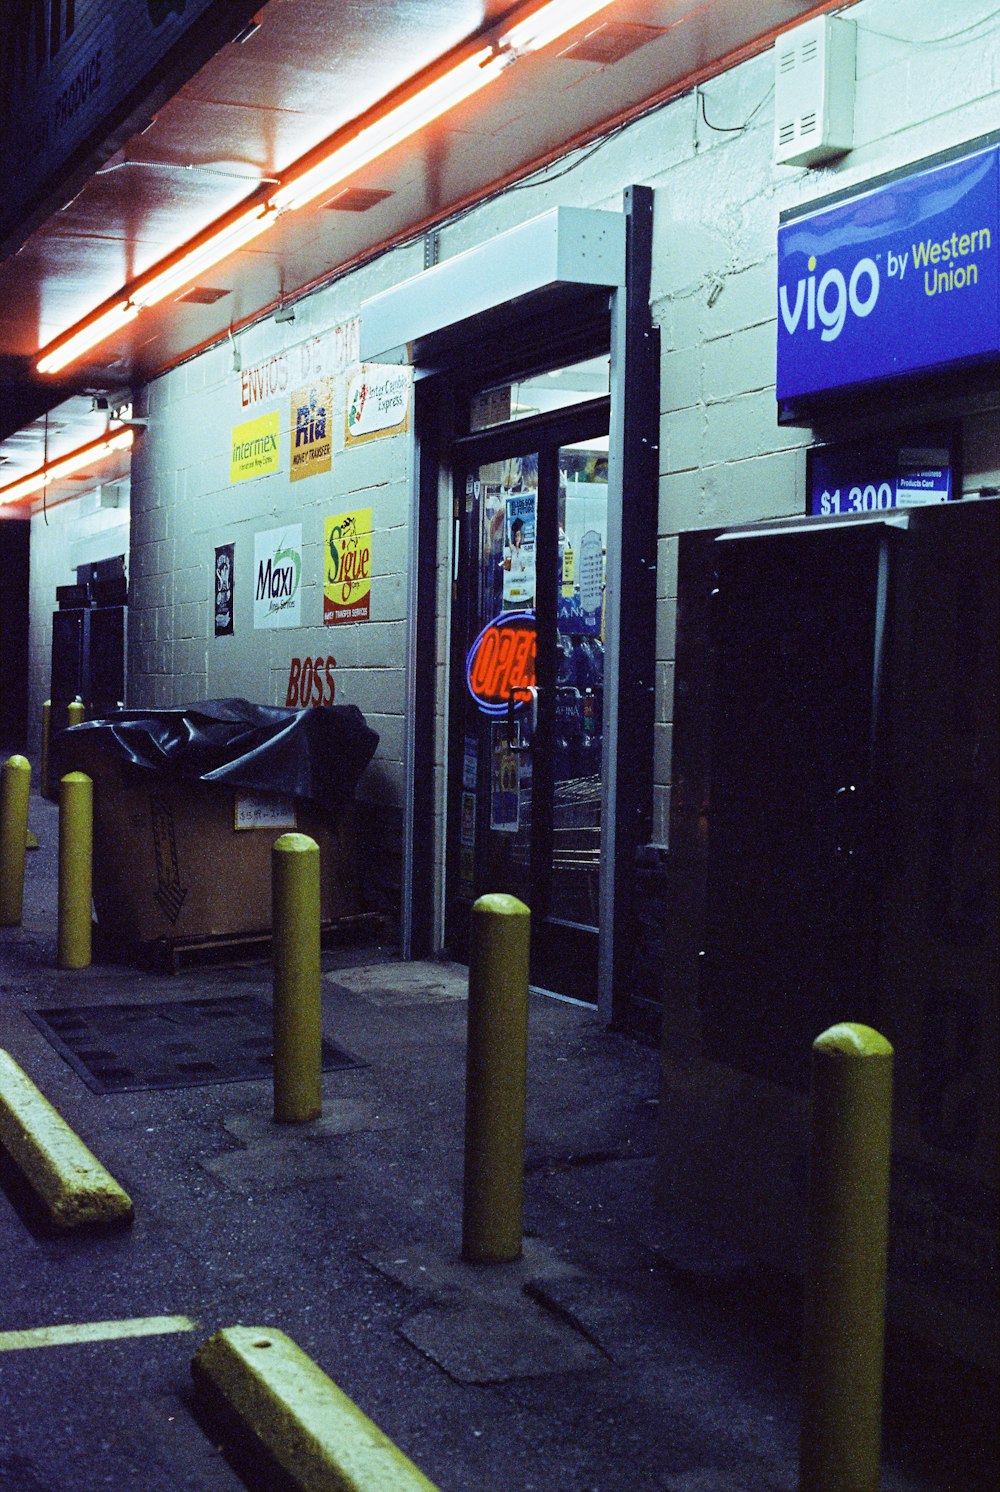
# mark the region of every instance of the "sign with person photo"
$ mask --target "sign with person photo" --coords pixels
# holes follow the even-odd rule
[[[503,567],[503,604],[512,609],[527,609],[533,606],[535,591],[536,491],[507,494],[505,501]]]

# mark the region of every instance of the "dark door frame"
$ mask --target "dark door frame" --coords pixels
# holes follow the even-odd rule
[[[553,740],[555,689],[555,653],[540,647],[536,664],[539,693],[538,723],[532,751],[532,804],[529,885],[525,891],[532,910],[532,970],[534,982],[544,989],[555,988],[559,980],[552,975],[564,954],[597,993],[597,947],[593,932],[548,916],[547,889],[551,872],[553,840]],[[536,574],[554,576],[558,565],[557,526],[541,522],[543,493],[555,500],[558,489],[558,450],[565,445],[608,434],[610,419],[610,398],[606,396],[456,438],[453,447],[453,478],[456,492],[464,492],[464,478],[486,463],[533,452],[538,454],[539,523],[536,538]],[[472,614],[475,599],[471,592],[471,578],[478,563],[477,536],[462,514],[459,519],[461,546],[452,611],[452,652],[450,663],[448,769],[448,803],[460,801],[464,694],[464,671],[460,665],[470,638],[484,619]],[[557,626],[555,586],[537,586],[534,607],[538,637],[555,639]],[[450,815],[447,827],[447,861],[454,865],[458,856],[456,815]],[[556,931],[560,949],[550,948],[548,939]],[[468,588],[462,588],[460,568],[470,577]],[[459,927],[455,950],[461,952],[462,933]],[[581,970],[589,965],[593,971],[585,976]],[[449,901],[446,890],[446,930]]]
[[[435,950],[434,888],[427,864],[427,830],[435,815],[435,718],[436,636],[443,598],[454,594],[440,570],[450,551],[440,519],[442,486],[450,481],[450,447],[463,426],[469,389],[516,372],[536,371],[607,351],[611,354],[608,565],[605,658],[604,783],[600,924],[599,1011],[610,1024],[624,1018],[632,947],[634,869],[638,850],[651,833],[655,664],[659,420],[659,330],[653,325],[649,305],[652,256],[653,190],[647,186],[629,186],[622,195],[627,239],[625,286],[606,295],[578,289],[575,303],[561,294],[547,311],[542,303],[533,307],[529,339],[523,332],[507,343],[499,337],[465,339],[458,351],[442,342],[439,361],[429,339],[415,382],[415,476],[410,547],[406,773],[408,829],[404,824],[403,951],[406,957],[422,957]],[[506,309],[509,326],[520,327],[517,303]]]

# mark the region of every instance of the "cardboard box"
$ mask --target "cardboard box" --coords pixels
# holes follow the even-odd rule
[[[321,859],[321,921],[326,924],[360,912],[356,871],[353,802],[338,804],[335,822],[309,803],[245,793],[228,786],[174,778],[120,760],[82,740],[74,745],[74,768],[87,772],[94,781],[94,904],[100,931],[124,946],[196,941],[215,937],[266,934],[271,930],[271,847],[280,834],[293,827],[317,840]],[[237,827],[237,822],[262,823],[262,827]]]

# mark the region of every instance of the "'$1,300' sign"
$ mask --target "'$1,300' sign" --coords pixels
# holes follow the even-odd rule
[[[916,431],[906,440],[831,447],[810,452],[810,510],[813,515],[867,514],[949,501],[952,497],[952,436],[948,428],[937,426]]]
[[[815,511],[822,515],[887,510],[895,507],[895,492],[888,482],[883,481],[877,484],[867,483],[863,487],[855,485],[845,490],[836,487],[833,491],[825,489],[819,494],[818,505]]]

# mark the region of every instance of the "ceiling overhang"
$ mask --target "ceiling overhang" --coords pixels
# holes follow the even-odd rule
[[[134,387],[395,244],[422,233],[581,145],[598,142],[622,123],[770,44],[776,32],[817,11],[834,8],[833,0],[758,0],[612,0],[547,48],[519,56],[483,88],[358,169],[299,211],[284,212],[269,230],[152,305],[52,377],[37,372],[38,354],[115,297],[251,202],[271,200],[293,174],[439,75],[453,61],[509,32],[518,19],[540,9],[533,0],[411,0],[361,11],[325,0],[269,0],[254,12],[260,27],[223,45],[184,80],[175,72],[146,129],[121,139],[123,124],[105,140],[115,152],[69,183],[60,209],[32,223],[18,252],[4,260],[0,348],[0,484],[39,462],[26,443],[45,439],[43,412],[90,392]],[[129,119],[150,119],[136,98]]]

